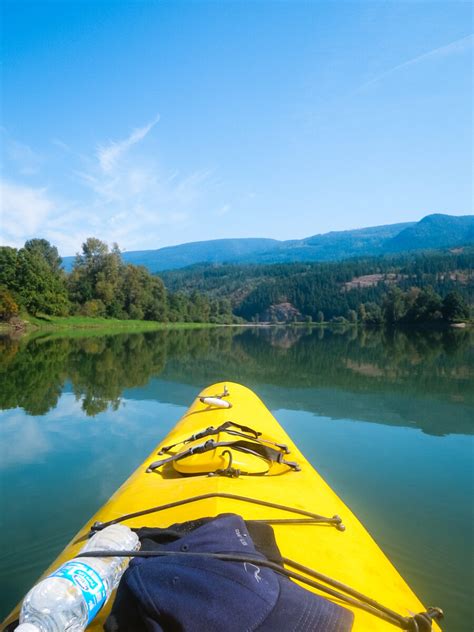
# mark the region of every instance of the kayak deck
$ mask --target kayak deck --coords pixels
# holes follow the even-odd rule
[[[201,391],[200,397],[212,397],[228,388],[228,394],[223,399],[231,404],[231,408],[222,408],[196,399],[177,425],[135,472],[84,527],[46,571],[46,575],[79,552],[85,537],[94,521],[107,522],[135,512],[143,514],[123,521],[130,527],[166,527],[174,523],[227,513],[238,513],[246,520],[283,520],[305,518],[301,515],[273,506],[282,505],[327,517],[340,516],[345,530],[330,522],[276,523],[272,525],[281,555],[345,584],[406,617],[426,609],[356,517],[309,463],[257,396],[246,387],[233,383],[217,383]],[[300,470],[276,463],[265,475],[231,477],[202,474],[183,476],[170,464],[147,473],[147,468],[159,458],[165,458],[187,448],[187,444],[177,446],[162,457],[157,456],[158,448],[183,441],[195,433],[211,426],[217,427],[228,421],[250,427],[262,433],[262,437],[287,445],[290,452],[285,458],[297,463]],[[359,632],[395,630],[396,626],[355,606],[349,605],[312,588],[313,592],[320,594],[353,611],[355,616],[353,630]],[[88,629],[101,630],[113,598]],[[233,465],[241,464],[243,471],[249,461],[235,452]],[[222,433],[211,438],[216,441],[227,441],[238,438]],[[226,464],[221,449],[219,455],[213,454],[221,466]],[[148,509],[165,505],[172,505],[159,511],[143,512]],[[199,455],[188,457],[195,460],[199,469]],[[237,500],[234,496],[246,497],[251,500]],[[7,621],[18,615],[17,608]],[[205,498],[179,503],[200,496]],[[433,622],[433,630],[439,630],[437,624]],[[202,444],[207,438],[196,443]]]

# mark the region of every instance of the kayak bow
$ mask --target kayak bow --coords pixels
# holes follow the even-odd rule
[[[204,389],[168,436],[73,539],[45,573],[49,574],[62,563],[78,554],[87,535],[106,524],[122,522],[130,527],[166,527],[172,524],[227,513],[237,513],[247,520],[262,520],[271,523],[285,565],[301,585],[355,612],[353,632],[392,631],[406,627],[403,622],[426,609],[356,517],[308,462],[261,401],[250,389],[235,383],[218,383]],[[111,605],[112,599],[88,629],[101,630]],[[18,607],[5,622],[13,621],[18,615]],[[433,609],[428,611],[434,619],[438,613]],[[437,623],[433,622],[432,630],[439,630]],[[374,603],[383,609],[374,612]]]

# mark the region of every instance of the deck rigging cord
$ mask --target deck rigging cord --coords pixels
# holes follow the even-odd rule
[[[96,531],[104,529],[108,526],[153,513],[156,513],[195,502],[217,498],[222,498],[250,503],[297,514],[306,518],[293,519],[275,518],[276,519],[258,520],[254,522],[263,522],[271,524],[325,524],[335,526],[338,531],[345,531],[345,527],[340,516],[336,515],[328,517],[313,513],[306,510],[292,507],[260,499],[224,492],[212,492],[210,493],[198,495],[142,510],[122,515],[112,520],[105,522],[95,522],[90,528],[89,532],[80,538],[76,539],[74,543],[82,542],[92,536]]]
[[[286,444],[278,443],[265,439],[261,437],[262,433],[253,429],[253,428],[230,421],[227,421],[217,427],[211,426],[203,430],[197,432],[185,439],[168,446],[163,446],[158,453],[160,455],[165,454],[178,445],[186,444],[199,439],[224,432],[231,435],[238,436],[255,441],[259,443],[264,443],[278,448],[288,454],[289,450]],[[231,429],[236,427],[238,430]]]
[[[193,455],[208,452],[220,447],[231,448],[237,451],[252,455],[271,463],[277,463],[285,465],[296,471],[300,470],[299,465],[295,462],[284,459],[284,452],[259,443],[254,439],[227,441],[215,441],[209,438],[206,442],[189,448],[183,452],[179,452],[163,459],[152,462],[147,468],[147,473],[152,472],[161,467],[169,463],[176,462]],[[243,470],[240,474],[247,474]],[[266,474],[266,471],[261,473]]]

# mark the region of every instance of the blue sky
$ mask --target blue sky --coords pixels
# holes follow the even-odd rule
[[[322,232],[419,219],[430,212],[472,213],[472,81],[473,35],[471,2],[390,1],[182,2],[100,0],[2,1],[2,200],[1,244],[18,247],[31,237],[46,237],[65,255],[74,254],[89,235],[130,250],[149,249],[191,241],[227,237],[300,238]]]

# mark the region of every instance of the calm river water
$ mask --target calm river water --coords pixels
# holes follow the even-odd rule
[[[220,380],[239,381],[255,390],[333,488],[356,513],[426,605],[440,605],[447,614],[443,629],[453,632],[472,630],[473,470],[473,420],[474,416],[473,335],[466,331],[390,333],[366,330],[336,331],[298,328],[174,330],[154,333],[78,338],[44,336],[22,341],[1,338],[0,436],[1,440],[0,487],[2,542],[0,557],[0,618],[4,617],[75,532],[121,484],[180,417],[201,388]]]

